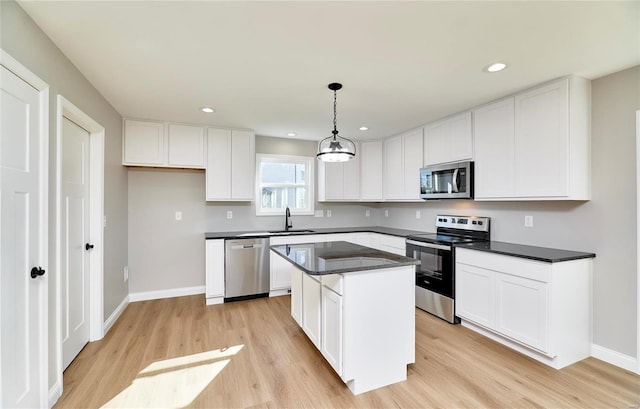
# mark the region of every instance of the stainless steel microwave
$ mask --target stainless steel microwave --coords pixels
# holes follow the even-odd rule
[[[435,165],[420,169],[420,195],[422,199],[473,199],[473,162],[467,161],[439,165]]]

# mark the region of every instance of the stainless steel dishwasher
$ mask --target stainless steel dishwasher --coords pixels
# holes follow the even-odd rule
[[[237,301],[245,299],[263,297],[268,295],[270,287],[270,259],[269,238],[260,238],[258,239],[248,239],[226,240],[225,245],[225,301]]]

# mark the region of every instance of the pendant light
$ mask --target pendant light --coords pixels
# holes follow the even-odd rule
[[[337,109],[336,111],[337,99],[336,92],[342,88],[342,84],[338,83],[332,83],[327,86],[334,94],[334,115],[332,136],[326,138],[320,141],[318,147],[317,159],[326,162],[345,162],[355,157],[356,149],[355,144],[350,140],[339,136],[337,128]]]

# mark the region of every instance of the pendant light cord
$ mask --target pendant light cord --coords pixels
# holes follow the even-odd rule
[[[334,121],[333,119],[334,128],[333,132],[334,140],[336,139],[336,135],[338,134],[337,127],[337,92],[338,91],[334,90]]]

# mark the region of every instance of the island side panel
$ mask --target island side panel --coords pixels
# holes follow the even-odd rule
[[[344,358],[343,379],[354,394],[357,394],[405,380],[407,376],[407,365],[415,362],[415,265],[387,269],[373,270],[344,274]]]

